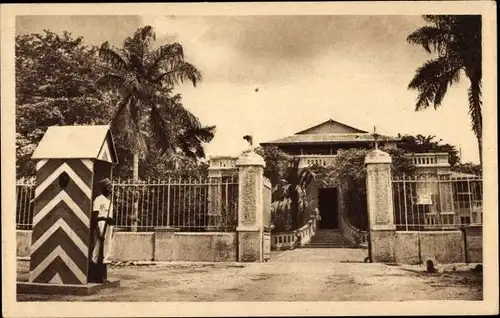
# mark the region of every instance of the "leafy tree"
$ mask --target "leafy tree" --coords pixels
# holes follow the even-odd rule
[[[280,231],[296,229],[306,220],[305,214],[309,205],[307,189],[309,184],[313,181],[315,176],[311,169],[305,168],[299,169],[300,158],[289,155],[275,146],[266,146],[258,148],[254,151],[264,158],[266,165],[264,169],[264,176],[268,178],[271,182],[272,188],[272,204],[271,208],[273,221],[275,225],[275,231]]]
[[[151,151],[147,154],[146,159],[141,167],[141,175],[145,178],[166,179],[170,177],[173,178],[189,178],[204,179],[208,177],[208,168],[209,166],[207,162],[197,162],[185,156],[172,156],[162,155],[157,151]]]
[[[345,201],[350,204],[345,207],[347,216],[353,225],[363,230],[367,229],[368,221],[367,214],[366,191],[366,178],[365,157],[372,150],[364,149],[353,149],[340,151],[328,167],[314,167],[313,170],[317,180],[322,180],[326,186],[333,187],[339,187],[345,197]],[[398,175],[404,174],[410,176],[415,173],[415,167],[404,150],[398,149],[385,149],[391,155],[392,161],[392,170],[393,174]]]
[[[99,84],[117,91],[120,95],[121,99],[115,111],[113,119],[113,126],[115,130],[130,146],[134,158],[133,170],[135,180],[139,175],[139,157],[144,158],[150,148],[158,149],[161,155],[166,154],[170,155],[181,154],[194,159],[204,156],[202,143],[210,141],[213,137],[215,126],[207,127],[202,126],[197,117],[187,110],[182,104],[180,95],[172,93],[176,85],[185,82],[190,82],[195,86],[201,79],[201,73],[191,64],[185,61],[183,49],[179,43],[165,44],[156,49],[152,49],[155,39],[155,34],[151,26],[146,26],[136,30],[133,36],[126,38],[121,49],[111,48],[108,42],[103,43],[99,50],[99,54],[113,70],[107,73],[99,79]]]
[[[477,176],[482,176],[482,169],[481,165],[479,165],[471,163],[462,163],[464,164],[459,164],[452,168],[453,171],[459,172],[476,175]]]
[[[449,162],[452,167],[456,166],[460,163],[460,159],[459,154],[455,146],[448,144],[441,144],[442,140],[443,139],[435,140],[436,136],[432,135],[426,136],[419,134],[415,136],[409,135],[404,135],[398,134],[398,138],[401,138],[401,140],[397,142],[397,147],[409,153],[416,153],[439,152],[445,152],[449,154]]]
[[[482,103],[481,92],[482,70],[482,50],[481,33],[482,23],[480,15],[426,15],[422,18],[430,24],[417,29],[406,38],[409,43],[422,46],[427,52],[437,54],[437,58],[428,61],[418,68],[408,87],[419,92],[416,104],[417,111],[433,105],[435,109],[440,106],[449,86],[459,82],[462,70],[471,83],[468,90],[469,104],[469,113],[473,130],[478,141],[480,161],[482,164]]]
[[[98,58],[96,48],[84,45],[81,37],[75,38],[65,31],[61,35],[47,30],[40,34],[17,35],[15,40],[16,102],[16,168],[18,177],[34,175],[34,163],[29,159],[48,127],[54,125],[69,125],[102,124],[108,123],[111,115],[108,107],[118,99],[112,92],[103,92],[94,84],[99,76],[104,74],[105,66]]]
[[[264,169],[264,176],[268,178],[271,182],[272,186],[278,185],[283,177],[282,177],[288,166],[292,157],[281,150],[275,146],[268,146],[264,147],[255,148],[255,152],[263,157],[267,166]]]
[[[299,168],[300,158],[292,158],[281,179],[273,188],[272,193],[272,201],[271,210],[274,221],[281,216],[285,220],[290,220],[292,224],[284,224],[285,228],[281,229],[278,223],[275,228],[276,231],[295,229],[301,227],[300,220],[304,221],[303,215],[307,210],[308,205],[307,196],[307,186],[316,178],[312,170],[308,168]]]

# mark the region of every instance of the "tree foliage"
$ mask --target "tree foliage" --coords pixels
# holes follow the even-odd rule
[[[34,175],[34,163],[29,159],[48,126],[60,125],[107,124],[110,118],[110,106],[118,99],[112,92],[103,92],[95,85],[96,81],[104,72],[105,66],[98,58],[96,48],[84,45],[81,37],[73,38],[69,32],[64,32],[60,35],[50,31],[46,30],[40,34],[17,35],[15,41],[16,101],[16,143],[17,173],[19,177]]]
[[[116,109],[125,105],[119,103],[123,88],[110,89],[106,84],[119,83],[112,75],[122,75],[124,70],[114,64],[112,58],[100,58],[99,53],[106,55],[102,49],[84,44],[82,37],[74,37],[66,31],[59,34],[46,30],[39,34],[17,35],[15,43],[16,97],[16,168],[18,178],[34,176],[34,162],[30,159],[33,152],[49,126],[58,125],[79,125],[110,124]],[[185,111],[180,95],[173,93],[170,88],[165,88],[167,93],[158,94],[165,102],[154,109],[145,107],[151,113],[159,114],[155,118],[168,118],[164,121],[156,120],[159,124],[167,122],[168,126],[152,125],[146,116],[142,122],[144,127],[143,134],[144,143],[148,150],[142,171],[144,177],[154,174],[165,175],[178,168],[181,173],[203,167],[197,163],[197,159],[205,156],[202,144],[211,140],[215,127],[203,127],[195,116]],[[133,153],[126,135],[121,133],[124,127],[119,124],[113,127],[113,131],[120,164],[114,170],[114,175],[124,178],[130,177],[132,172]],[[171,44],[154,51],[149,56],[150,62],[159,65],[156,70],[165,70],[161,63],[174,63],[178,70],[189,69],[177,56],[177,62],[171,60],[168,53],[176,52],[182,56],[183,52],[178,44]],[[168,155],[159,151],[153,135],[171,133],[175,133],[167,136],[177,147]],[[173,78],[163,75],[160,82],[174,84],[184,79],[174,72]],[[130,50],[137,53],[141,50],[129,38],[127,46]],[[131,77],[127,77],[126,87],[130,88],[138,82]],[[152,93],[152,86],[145,85],[144,91]],[[151,76],[158,77],[162,74],[152,72]],[[119,69],[110,69],[108,62]],[[125,57],[135,60],[131,53]],[[156,127],[157,131],[152,131],[151,127]],[[141,91],[135,91],[138,96]]]
[[[432,135],[426,136],[419,134],[415,136],[411,135],[404,135],[398,134],[398,138],[402,139],[397,143],[397,147],[409,153],[432,153],[443,152],[448,153],[449,157],[448,158],[450,165],[453,167],[460,164],[460,159],[459,154],[455,146],[448,144],[442,144],[442,139],[435,140],[436,136]]]
[[[469,114],[471,118],[471,125],[478,141],[480,159],[482,163],[482,100],[481,93],[482,71],[482,23],[480,15],[426,15],[422,18],[430,24],[413,31],[407,38],[408,43],[422,46],[429,53],[435,53],[437,57],[426,62],[416,70],[415,75],[408,85],[408,89],[413,89],[419,91],[416,103],[416,110],[424,109],[432,105],[436,108],[440,107],[449,86],[459,82],[462,70],[471,83],[468,90],[469,102]]]
[[[472,174],[478,176],[482,176],[482,169],[481,165],[479,165],[471,163],[462,163],[464,164],[459,164],[451,168],[454,171],[468,174]]]
[[[347,188],[364,188],[366,179],[365,156],[373,150],[365,149],[359,149],[354,148],[340,151],[329,166],[323,167],[316,167],[312,168],[315,173],[317,179],[323,180],[324,184],[330,187],[343,186]],[[408,153],[401,149],[384,149],[384,151],[390,154],[392,160],[391,169],[393,174],[398,175],[404,174],[410,176],[414,174],[416,169],[411,160],[407,157]]]
[[[346,215],[352,224],[358,228],[365,230],[368,224],[366,196],[366,177],[365,158],[368,153],[372,151],[367,149],[354,149],[341,150],[329,166],[312,168],[315,174],[317,180],[321,180],[326,187],[339,187],[345,197],[345,201],[350,203],[345,207]],[[415,172],[415,167],[405,151],[401,149],[383,149],[390,154],[392,159],[391,170],[394,175],[403,175],[412,176]]]
[[[183,106],[180,95],[173,92],[175,86],[184,82],[191,82],[195,87],[201,79],[201,73],[191,64],[184,60],[183,47],[178,43],[165,44],[154,50],[153,45],[156,39],[152,26],[146,26],[136,30],[134,34],[124,40],[122,48],[112,48],[107,41],[102,44],[99,50],[99,56],[107,63],[111,70],[102,76],[98,82],[101,86],[116,90],[121,96],[120,102],[114,113],[113,126],[117,132],[126,141],[134,155],[144,157],[153,148],[161,156],[165,154],[172,156],[180,155],[195,159],[205,156],[202,143],[208,142],[213,138],[215,127],[202,126],[198,118]]]
[[[270,180],[273,186],[277,185],[283,179],[283,175],[285,172],[292,159],[292,157],[275,146],[267,146],[265,147],[260,147],[255,149],[255,152],[264,158],[266,165],[264,169],[264,176]]]
[[[268,146],[255,149],[255,152],[262,156],[267,164],[264,170],[264,176],[270,179],[272,186],[272,204],[271,206],[272,220],[275,226],[275,231],[280,231],[291,230],[299,228],[306,219],[305,217],[307,213],[310,202],[308,202],[307,187],[315,178],[313,171],[307,168],[299,168],[300,159],[294,156],[288,155],[277,147],[273,146]]]

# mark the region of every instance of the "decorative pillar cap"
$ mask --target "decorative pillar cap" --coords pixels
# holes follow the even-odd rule
[[[365,165],[368,164],[382,164],[380,163],[388,164],[392,163],[392,161],[391,157],[388,153],[383,151],[379,149],[375,149],[366,155],[365,160]]]
[[[236,162],[236,166],[258,166],[265,167],[266,165],[263,157],[251,150],[251,151],[245,153],[240,156]]]

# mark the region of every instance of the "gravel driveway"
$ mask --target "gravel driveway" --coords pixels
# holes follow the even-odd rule
[[[379,301],[428,300],[482,300],[482,274],[470,270],[470,266],[456,265],[454,271],[450,265],[438,274],[427,274],[422,266],[396,266],[362,263],[368,251],[361,249],[318,249],[308,248],[273,253],[271,261],[263,263],[157,263],[142,265],[115,266],[109,269],[109,275],[121,279],[120,288],[103,290],[96,294],[88,296],[28,295],[18,295],[18,301],[202,301],[358,301],[375,300]],[[27,276],[27,262],[18,262],[18,276]]]

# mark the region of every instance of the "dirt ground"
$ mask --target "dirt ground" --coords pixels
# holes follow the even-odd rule
[[[438,268],[439,272],[434,274],[427,274],[423,266],[401,266],[371,263],[362,263],[368,251],[361,249],[312,249],[273,252],[271,261],[264,263],[153,263],[139,265],[114,266],[109,269],[109,276],[120,279],[121,283],[119,288],[103,290],[96,294],[88,296],[32,295],[17,295],[18,301],[218,301],[365,301],[369,300],[384,301],[433,300],[483,300],[482,275],[471,270],[471,265],[450,265]],[[18,279],[26,278],[28,274],[28,262],[18,261]]]

